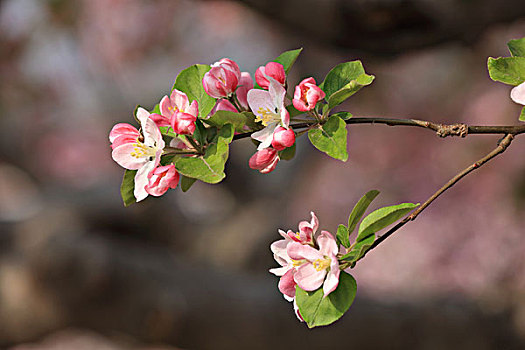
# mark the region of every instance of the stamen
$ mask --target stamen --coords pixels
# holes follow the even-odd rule
[[[314,261],[312,263],[314,267],[317,271],[321,271],[326,269],[329,267],[330,267],[331,260],[329,259],[318,259]]]
[[[147,146],[143,143],[139,141],[138,141],[134,144],[134,148],[133,151],[129,154],[133,157],[138,158],[143,158],[147,157],[149,160],[153,160],[155,157],[156,153],[156,149],[152,147],[148,146]]]
[[[280,121],[280,115],[277,114],[278,110],[279,109],[275,108],[276,112],[275,113],[273,112],[268,108],[259,107],[256,114],[257,114],[255,121],[257,122],[261,121],[264,126],[266,126],[271,123],[276,121]]]

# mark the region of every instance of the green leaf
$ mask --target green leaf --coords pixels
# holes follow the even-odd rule
[[[338,227],[337,231],[336,236],[337,241],[345,247],[347,248],[350,247],[349,235],[349,231],[347,227],[341,224]]]
[[[294,104],[291,104],[287,106],[286,107],[289,113],[291,119],[292,118],[298,115],[305,113],[305,112],[300,111],[296,109],[293,105]]]
[[[348,119],[352,118],[353,115],[351,113],[347,112],[337,112],[339,113],[335,113],[332,115],[337,116],[344,120],[348,120]]]
[[[185,93],[191,103],[194,99],[198,102],[199,112],[199,118],[206,118],[214,106],[216,100],[207,94],[204,89],[202,82],[204,75],[212,68],[208,65],[196,64],[180,72],[176,79],[173,89],[177,89]]]
[[[198,179],[188,177],[183,175],[182,174],[180,181],[181,190],[184,192],[187,192],[190,188],[197,180]]]
[[[172,128],[168,126],[161,126],[163,127],[159,127],[159,131],[160,130],[162,135],[164,135],[174,138],[178,137],[176,136],[178,135],[174,133]]]
[[[281,160],[290,160],[294,158],[296,151],[296,144],[294,143],[291,147],[285,148],[285,149],[278,152],[279,156]]]
[[[354,278],[348,273],[341,271],[338,286],[335,290],[326,297],[324,296],[322,287],[313,292],[307,292],[296,286],[296,301],[301,315],[307,324],[309,328],[328,325],[336,321],[344,315],[353,302],[357,291],[357,284]]]
[[[209,183],[218,183],[225,177],[224,168],[229,152],[229,143],[233,140],[234,130],[232,124],[227,124],[218,131],[216,136],[207,147],[204,155],[196,157],[185,157],[178,160],[175,164],[177,170],[183,175]]]
[[[520,84],[525,81],[525,57],[502,57],[496,58],[488,57],[488,68],[490,77],[492,80],[515,86]]]
[[[363,219],[359,227],[358,235],[356,239],[356,243],[362,240],[395,222],[403,217],[420,204],[406,203],[380,208],[376,210]]]
[[[522,39],[517,39],[509,41],[507,45],[512,56],[525,57],[525,38],[520,38]]]
[[[339,116],[330,116],[327,122],[321,127],[314,129],[308,130],[308,138],[315,147],[321,151],[334,158],[344,161],[348,160],[347,145],[347,135],[346,124]]]
[[[232,124],[234,127],[236,132],[241,133],[248,132],[244,128],[245,125],[251,130],[261,128],[255,122],[255,115],[250,112],[244,112],[240,113],[228,111],[221,111],[223,110],[215,112],[209,119],[204,120],[207,124],[215,126],[220,128],[226,124]]]
[[[328,108],[331,109],[338,105],[342,103],[351,96],[361,89],[363,86],[370,85],[374,79],[374,76],[365,74],[362,74],[354,80],[352,80],[347,84],[329,96],[328,101]]]
[[[519,119],[521,121],[525,121],[525,107],[523,107],[523,109],[521,111]]]
[[[362,86],[370,84],[373,80],[374,76],[366,74],[362,64],[359,60],[354,61],[345,62],[338,65],[329,72],[320,86],[329,98],[335,93],[341,90],[351,90],[357,88],[357,90]],[[347,92],[341,91],[339,97],[334,97],[340,100],[342,95],[349,93]],[[356,87],[352,87],[354,83]]]
[[[291,69],[296,60],[303,49],[299,48],[300,49],[290,50],[285,52],[278,56],[274,61],[275,62],[282,64],[284,68],[287,75]]]
[[[371,190],[364,195],[357,203],[354,207],[349,217],[348,222],[348,230],[351,234],[355,228],[367,209],[371,203],[377,196],[380,192],[376,190]]]
[[[134,195],[134,180],[137,170],[127,170],[126,168],[123,178],[121,186],[121,195],[123,202],[126,207],[136,202],[136,199]]]
[[[160,106],[158,102],[150,112],[151,114],[155,113],[157,114],[161,114],[160,110]]]
[[[365,253],[373,244],[376,238],[374,234],[372,234],[358,242],[356,242],[351,251],[342,257],[341,260],[344,260],[349,262],[354,263],[362,257]]]

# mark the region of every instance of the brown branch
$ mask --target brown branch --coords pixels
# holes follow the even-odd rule
[[[434,131],[439,137],[456,136],[464,137],[470,134],[510,134],[515,135],[525,133],[525,125],[495,126],[470,126],[462,123],[450,124],[440,124],[427,121],[412,119],[382,118],[380,117],[358,117],[354,118],[351,118],[345,121],[348,124],[384,124],[390,126],[408,126],[424,128]],[[308,128],[318,123],[313,121],[309,123],[304,123],[292,124],[291,126],[294,130]],[[233,140],[249,137],[251,136],[252,132],[235,135]]]
[[[372,245],[359,260],[361,260],[368,252],[372,250],[407,223],[416,219],[416,217],[432,203],[436,199],[442,194],[457,183],[460,180],[467,175],[480,167],[506,150],[509,146],[514,138],[514,134],[508,133],[498,144],[498,146],[485,156],[460,172],[451,179],[442,187],[437,191],[433,195],[414,211],[381,236],[377,238],[375,242]]]

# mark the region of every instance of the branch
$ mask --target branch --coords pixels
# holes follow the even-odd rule
[[[451,179],[442,187],[436,192],[426,201],[413,212],[398,223],[384,234],[378,238],[359,260],[361,260],[368,252],[372,250],[407,223],[416,219],[416,217],[432,203],[436,199],[442,194],[457,183],[460,180],[467,175],[480,167],[506,150],[509,146],[514,138],[514,134],[508,133],[498,144],[496,148],[479,160],[460,172]]]
[[[348,124],[385,124],[389,126],[408,126],[424,128],[434,131],[439,137],[456,136],[464,137],[470,134],[509,134],[516,135],[525,133],[525,125],[497,126],[471,126],[462,123],[450,124],[440,124],[427,121],[412,119],[382,118],[380,117],[361,117],[357,118],[351,118],[345,121]],[[294,130],[308,128],[317,124],[317,122],[313,121],[312,122],[293,124],[291,126]],[[250,137],[253,132],[235,135],[234,140]]]

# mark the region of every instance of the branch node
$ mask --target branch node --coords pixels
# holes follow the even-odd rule
[[[456,123],[458,124],[439,124],[438,123],[436,132],[438,136],[443,138],[449,136],[455,136],[466,137],[468,133],[468,127],[466,124],[460,123]]]

